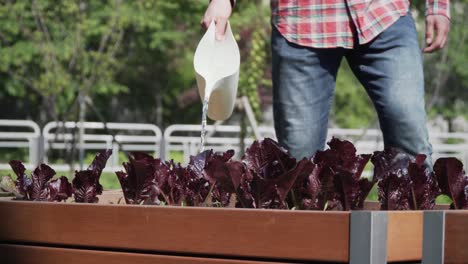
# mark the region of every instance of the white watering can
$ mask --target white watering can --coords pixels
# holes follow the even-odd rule
[[[221,41],[215,40],[215,24],[213,20],[198,45],[194,57],[194,66],[198,88],[201,99],[209,102],[208,113],[208,117],[213,120],[225,120],[231,116],[234,108],[237,92],[239,76],[240,58],[239,48],[231,30],[229,22],[227,24],[225,39]]]

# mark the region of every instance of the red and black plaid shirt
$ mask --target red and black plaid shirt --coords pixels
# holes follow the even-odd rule
[[[349,48],[353,48],[356,39],[360,45],[369,42],[384,30],[390,26],[401,16],[406,15],[409,9],[409,0],[271,0],[272,23],[288,41],[304,46],[318,48],[333,48],[338,47]],[[449,0],[426,0],[426,15],[443,15],[449,18]]]

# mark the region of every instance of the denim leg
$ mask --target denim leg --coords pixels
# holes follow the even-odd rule
[[[353,71],[368,92],[378,113],[380,125],[383,134],[385,146],[397,147],[412,155],[420,153],[428,155],[427,165],[431,165],[432,146],[429,142],[426,124],[426,114],[424,106],[424,81],[421,51],[418,44],[417,35],[413,18],[409,14],[402,17],[394,24],[383,32],[370,43],[362,45],[355,49],[347,52],[346,57]]]
[[[343,49],[316,49],[303,47],[289,42],[283,38],[279,32],[273,27],[272,34],[272,63],[273,97],[273,110],[276,135],[280,144],[289,150],[294,157],[299,159],[313,155],[316,151],[324,149],[327,133],[328,117],[332,102],[337,71],[344,52]]]

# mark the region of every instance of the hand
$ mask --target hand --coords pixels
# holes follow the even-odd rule
[[[208,28],[212,20],[214,20],[216,25],[216,39],[220,41],[224,40],[227,22],[232,12],[231,4],[229,0],[212,0],[209,5],[207,9],[201,22],[202,28]]]
[[[446,17],[442,15],[430,15],[426,17],[426,46],[423,51],[429,53],[442,48],[445,46],[450,28],[450,20]],[[433,35],[436,30],[437,36]]]

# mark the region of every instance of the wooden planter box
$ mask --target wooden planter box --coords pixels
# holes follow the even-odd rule
[[[461,264],[468,263],[468,210],[461,210],[459,211],[429,211],[424,213],[424,264],[438,264],[443,263],[450,264],[459,263]]]
[[[342,263],[378,263],[400,261],[419,261],[422,257],[422,233],[423,213],[414,211],[400,212],[357,211],[351,212],[336,212],[203,208],[86,204],[49,203],[13,201],[9,198],[0,198],[0,254],[6,261],[2,263],[97,263],[101,260],[111,263],[289,263],[297,263],[326,261]]]

